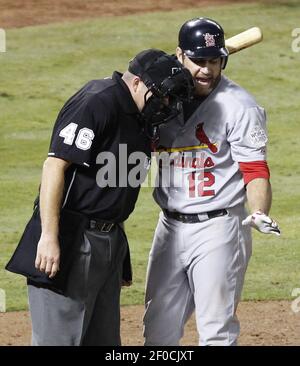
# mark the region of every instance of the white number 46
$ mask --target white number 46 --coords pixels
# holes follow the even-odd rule
[[[75,145],[80,149],[84,150],[88,150],[91,147],[93,138],[95,137],[94,133],[91,129],[85,128],[83,128],[79,130],[77,137],[75,141]],[[79,124],[71,123],[64,128],[60,131],[59,136],[64,138],[64,143],[70,145],[72,145],[75,137],[75,133]]]

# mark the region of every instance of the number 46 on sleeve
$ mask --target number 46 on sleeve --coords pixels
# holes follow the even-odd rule
[[[76,147],[82,150],[89,150],[92,144],[92,140],[94,139],[94,132],[90,129],[89,129],[85,127],[79,130],[75,143]],[[60,131],[59,136],[64,138],[64,143],[68,145],[72,145],[74,141],[76,135],[76,131],[78,127],[78,124],[71,122],[73,123],[70,123]]]

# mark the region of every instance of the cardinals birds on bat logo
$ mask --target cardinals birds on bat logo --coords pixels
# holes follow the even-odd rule
[[[218,150],[216,146],[210,141],[205,132],[203,127],[204,123],[199,123],[196,127],[196,136],[200,143],[203,144],[207,145],[209,149],[212,153],[216,153]]]

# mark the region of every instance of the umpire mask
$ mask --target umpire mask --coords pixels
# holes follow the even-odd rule
[[[135,75],[139,76],[147,87],[149,91],[144,95],[145,104],[141,113],[146,123],[153,126],[157,126],[174,118],[181,112],[181,101],[191,101],[194,90],[194,81],[189,71],[177,60],[175,56],[168,55],[162,51],[154,49],[150,49],[141,52],[130,62],[128,70]],[[148,98],[147,97],[150,92],[153,94]]]

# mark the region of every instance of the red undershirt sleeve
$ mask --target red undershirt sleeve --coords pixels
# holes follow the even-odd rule
[[[262,178],[269,179],[270,177],[270,173],[268,165],[266,161],[254,161],[252,162],[239,162],[239,167],[241,172],[242,172],[245,185],[246,185],[251,181],[257,178]]]

